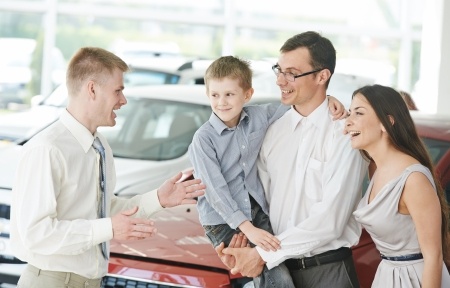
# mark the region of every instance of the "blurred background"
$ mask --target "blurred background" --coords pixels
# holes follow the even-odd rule
[[[20,109],[29,106],[36,95],[47,96],[64,80],[67,62],[76,50],[84,46],[97,46],[111,50],[131,64],[156,66],[176,71],[184,62],[197,59],[213,59],[223,55],[235,55],[248,59],[276,62],[279,50],[284,41],[294,34],[309,30],[318,31],[333,42],[337,51],[337,72],[368,78],[373,82],[391,86],[412,93],[419,110],[438,111],[448,97],[448,84],[435,80],[442,73],[440,65],[448,39],[450,32],[444,22],[446,13],[450,16],[448,1],[439,0],[324,0],[320,1],[290,0],[267,1],[207,0],[47,0],[12,1],[0,0],[0,108]],[[426,96],[422,96],[421,88],[426,85]],[[429,81],[423,76],[426,68]],[[434,35],[425,31],[437,31]]]
[[[113,148],[118,178],[117,195],[128,197],[157,188],[166,177],[191,166],[187,154],[187,148],[196,129],[207,120],[211,112],[202,84],[204,72],[212,60],[224,55],[233,55],[250,60],[254,71],[253,84],[255,91],[254,104],[279,101],[280,92],[270,67],[276,63],[281,45],[293,35],[310,30],[317,31],[332,41],[337,51],[337,66],[327,91],[349,107],[352,92],[363,85],[376,83],[390,86],[410,94],[419,112],[411,113],[419,123],[420,132],[442,176],[441,180],[450,196],[449,152],[450,100],[450,0],[235,0],[0,0],[0,288],[14,287],[24,266],[9,250],[9,224],[12,182],[22,145],[37,133],[57,120],[67,103],[67,91],[64,83],[67,63],[78,49],[85,46],[95,46],[108,49],[124,59],[131,67],[124,80],[129,104],[117,112],[117,125],[101,130]],[[178,213],[172,230],[181,233],[194,224],[194,214]],[[187,267],[194,262],[196,275],[209,275],[211,270],[197,270],[203,258],[190,256],[178,261]],[[365,287],[369,287],[376,269],[368,268],[367,263],[379,263],[379,253],[374,251],[375,262],[366,257],[362,260],[364,272],[370,274]],[[174,243],[161,238],[168,252],[186,250],[177,243],[186,235],[172,237]],[[153,265],[149,257],[121,271],[137,271],[145,263]],[[422,121],[417,117],[421,112],[443,114],[448,116],[435,115]],[[165,248],[151,256],[165,260]],[[137,252],[133,247],[133,251],[117,251],[116,257]],[[212,258],[217,260],[215,252],[205,250]],[[175,273],[173,279],[184,279]],[[162,265],[161,272],[171,265]],[[198,84],[183,86],[174,84]]]

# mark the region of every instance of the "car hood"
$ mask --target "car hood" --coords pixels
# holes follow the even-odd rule
[[[202,227],[199,223],[196,205],[183,205],[178,207],[168,208],[153,214],[151,218],[154,222],[157,229],[157,234],[147,240],[125,241],[111,241],[111,247],[112,257],[116,258],[133,256],[134,257],[140,257],[152,259],[169,265],[178,263],[189,264],[193,266],[213,267],[227,270],[217,255],[210,242],[205,235]]]
[[[162,161],[154,161],[133,159],[116,157],[114,159],[116,171],[117,179],[115,194],[120,196],[129,197],[147,192],[157,188],[168,178],[189,167],[190,163],[187,154],[174,160]]]
[[[51,106],[37,106],[22,112],[8,113],[10,114],[2,115],[0,119],[0,140],[3,139],[15,141],[22,139],[28,139],[39,131],[43,129],[58,119],[63,108]]]

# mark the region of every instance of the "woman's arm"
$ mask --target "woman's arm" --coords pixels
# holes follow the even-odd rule
[[[441,287],[442,270],[443,260],[441,234],[441,209],[439,200],[436,192],[432,185],[426,176],[419,172],[414,172],[407,179],[399,205],[399,212],[402,214],[410,214],[414,222],[416,229],[421,250],[424,257],[424,269],[422,283],[422,288],[433,287]]]

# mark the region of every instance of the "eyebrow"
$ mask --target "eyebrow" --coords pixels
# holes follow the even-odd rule
[[[356,106],[353,110],[354,111],[358,110],[359,109],[367,109],[365,107],[359,106],[357,108]],[[353,109],[349,109],[349,111],[353,111],[351,110]]]
[[[292,70],[303,71],[299,69],[294,67],[288,67],[284,70]],[[281,68],[279,64],[277,63],[274,65],[278,67]]]

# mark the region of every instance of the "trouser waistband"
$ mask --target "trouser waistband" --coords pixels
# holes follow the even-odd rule
[[[67,284],[71,283],[78,284],[80,288],[81,287],[100,287],[102,282],[102,278],[92,279],[87,278],[77,274],[69,272],[64,272],[44,270],[38,268],[32,265],[28,264],[27,265],[27,269],[36,275],[36,276],[43,275],[55,277],[62,279],[64,279],[64,283]]]
[[[352,252],[350,248],[347,247],[343,247],[338,249],[329,251],[309,257],[288,259],[284,262],[288,269],[293,270],[299,270],[306,269],[312,267],[326,264],[341,261],[351,256]]]

